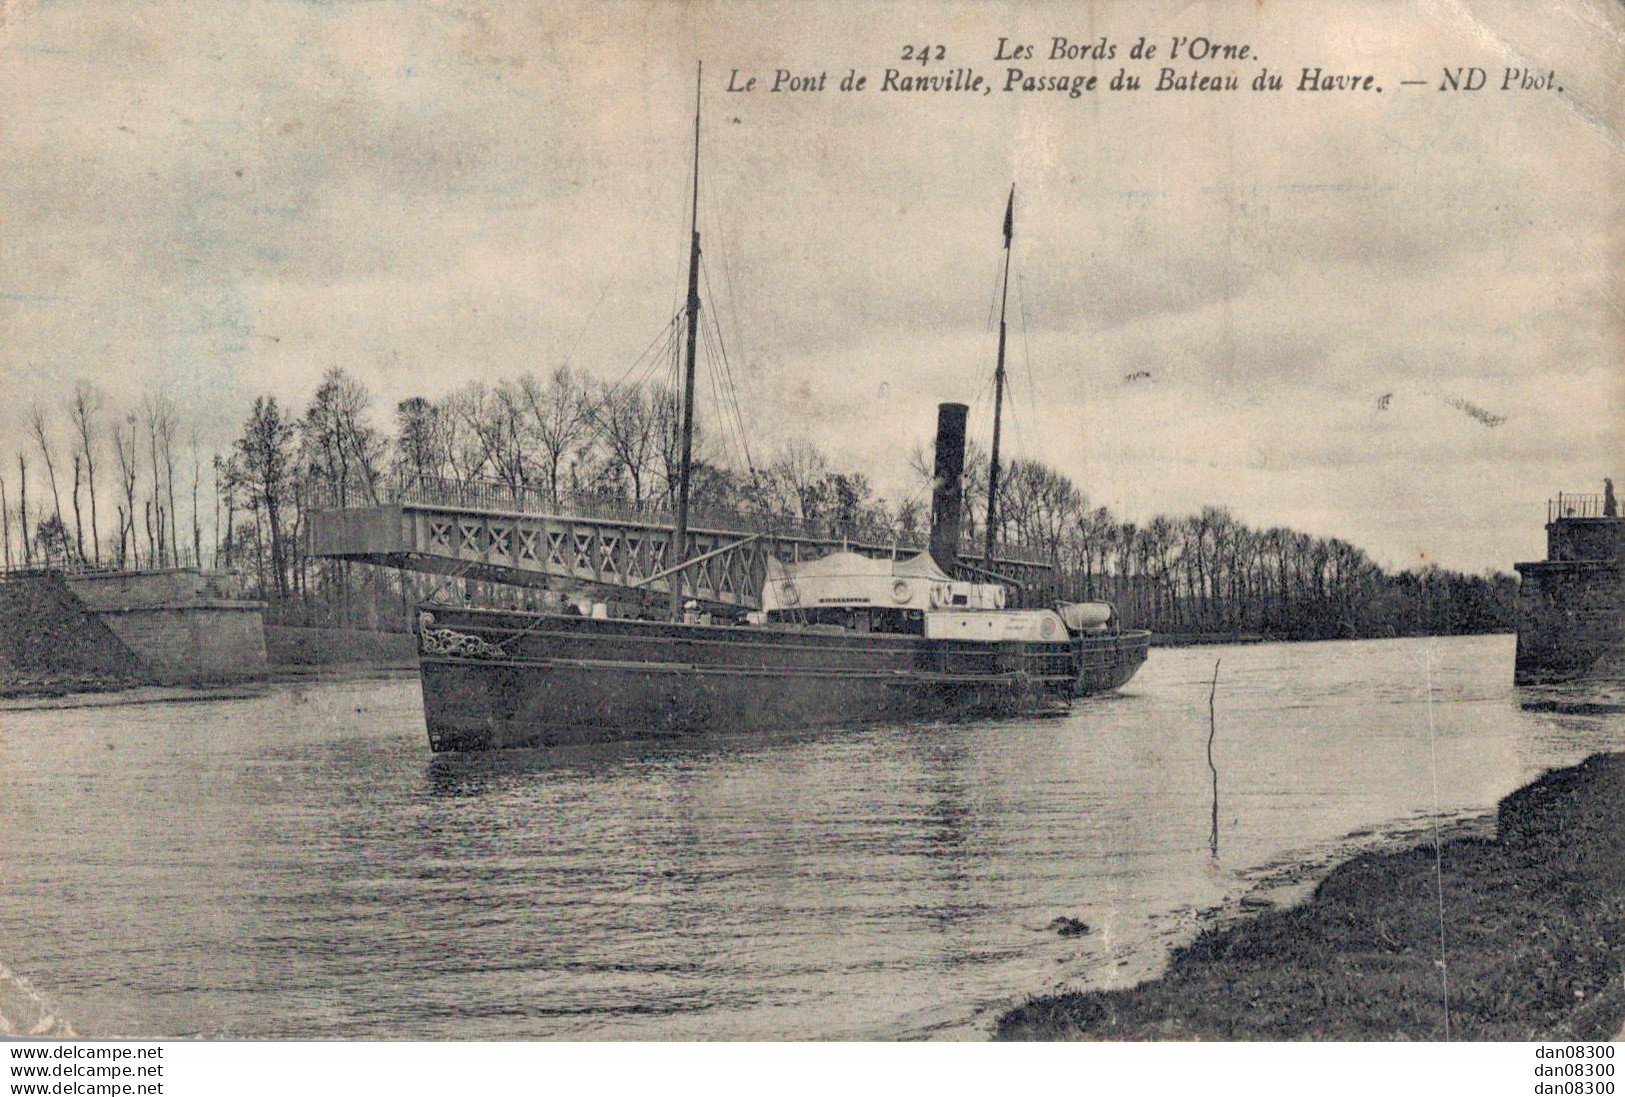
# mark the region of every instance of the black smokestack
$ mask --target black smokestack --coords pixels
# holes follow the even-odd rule
[[[930,545],[930,554],[941,569],[951,575],[956,567],[961,520],[962,480],[968,406],[956,403],[939,404],[936,445]]]

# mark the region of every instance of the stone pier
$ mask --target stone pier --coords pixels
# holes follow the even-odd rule
[[[169,684],[212,682],[264,676],[267,666],[262,602],[237,598],[232,574],[188,567],[150,571],[67,574],[48,572],[7,577],[3,629],[13,637],[50,636],[50,644],[16,642],[14,665],[35,674],[82,674],[97,670],[103,674]]]
[[[1599,506],[1577,508],[1565,505],[1553,508],[1547,525],[1548,559],[1514,565],[1521,576],[1515,682],[1525,684],[1581,679],[1625,681],[1625,519],[1604,513]]]

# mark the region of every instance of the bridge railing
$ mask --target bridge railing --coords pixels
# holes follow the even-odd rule
[[[1547,505],[1548,523],[1565,518],[1581,518],[1612,517],[1618,515],[1606,515],[1605,495],[1598,493],[1569,493],[1561,492],[1553,499],[1549,499]]]
[[[84,575],[115,574],[122,570],[115,565],[108,563],[98,563],[76,559],[55,558],[31,563],[18,562],[8,566],[0,565],[0,581],[30,578],[53,574],[64,575]]]
[[[343,497],[312,500],[314,506],[351,507],[398,503],[500,511],[672,526],[676,515],[664,502],[639,504],[598,495],[561,492],[556,496],[544,487],[481,478],[461,480],[439,477],[409,477],[378,482],[370,492],[352,490]],[[742,511],[700,506],[689,509],[689,529],[738,532],[822,541],[851,541],[870,546],[895,546],[901,551],[916,552],[926,548],[927,534],[922,531],[906,531],[888,523],[834,519],[807,519],[761,510]],[[996,552],[1001,558],[1041,565],[1048,563],[1048,553],[1020,544],[1001,541]],[[961,541],[961,556],[980,557],[983,546],[967,538]]]

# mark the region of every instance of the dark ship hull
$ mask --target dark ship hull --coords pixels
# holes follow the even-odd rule
[[[1116,689],[1128,681],[1146,659],[1148,632],[1090,634],[1053,642],[1015,645],[939,640],[916,636],[772,626],[738,627],[599,619],[497,610],[428,606],[420,616],[419,641],[425,714],[431,748],[437,751],[523,748],[748,729],[795,728],[962,716],[1019,714],[1061,710],[1075,697]]]

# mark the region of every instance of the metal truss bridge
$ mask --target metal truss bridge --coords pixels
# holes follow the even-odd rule
[[[837,531],[791,520],[737,516],[700,515],[691,523],[681,568],[673,568],[673,522],[660,512],[600,507],[574,507],[591,513],[550,513],[535,500],[465,490],[461,498],[418,501],[408,498],[384,504],[316,509],[309,515],[308,555],[521,586],[587,590],[604,597],[668,605],[673,582],[681,585],[680,595],[707,608],[758,608],[768,559],[797,563],[844,550],[872,556],[912,555],[924,546]],[[1054,569],[1028,552],[996,557],[991,568],[984,567],[981,553],[965,545],[958,571],[960,578],[986,582],[996,578],[1026,590],[1049,585]]]

